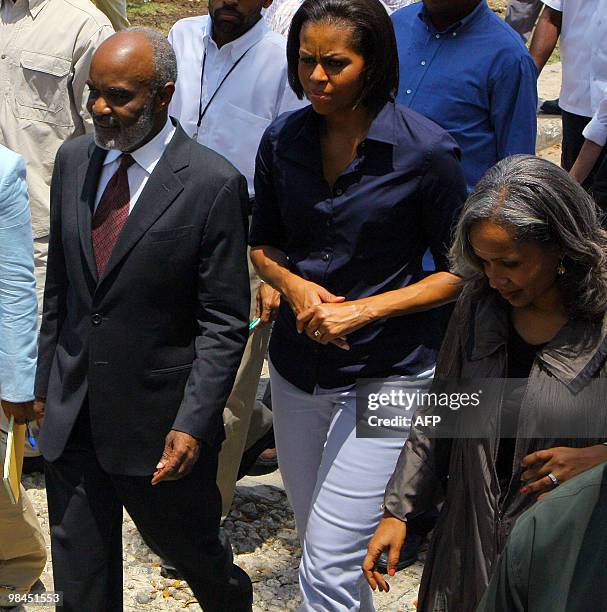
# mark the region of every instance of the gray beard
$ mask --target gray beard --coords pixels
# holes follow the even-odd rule
[[[132,151],[138,148],[143,141],[148,137],[153,127],[154,117],[152,104],[148,104],[144,108],[136,123],[128,127],[122,127],[118,135],[112,138],[106,138],[95,129],[94,132],[94,137],[96,145],[103,149],[108,150],[114,149],[122,151]]]

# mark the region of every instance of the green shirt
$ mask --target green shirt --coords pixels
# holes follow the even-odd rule
[[[592,469],[565,483],[527,511],[518,519],[495,569],[489,586],[476,612],[586,612],[607,610],[607,462]]]

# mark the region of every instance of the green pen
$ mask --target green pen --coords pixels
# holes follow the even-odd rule
[[[253,330],[260,322],[260,317],[256,317],[250,324],[249,326],[249,330]]]

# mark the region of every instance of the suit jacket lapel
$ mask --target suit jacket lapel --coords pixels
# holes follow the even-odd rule
[[[78,189],[79,199],[77,210],[79,233],[80,240],[85,259],[92,277],[97,281],[97,268],[93,252],[91,235],[92,227],[92,218],[99,179],[107,152],[91,143],[89,151],[89,158],[78,168]]]
[[[103,283],[113,270],[138,242],[149,228],[175,199],[183,189],[183,185],[175,173],[189,164],[189,147],[192,141],[178,125],[177,131],[165,151],[148,180],[125,224],[113,250],[103,275],[99,280],[99,284]]]

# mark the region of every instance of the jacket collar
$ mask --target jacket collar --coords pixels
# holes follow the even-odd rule
[[[579,319],[572,319],[559,331],[555,337],[538,352],[537,358],[545,369],[572,391],[577,392],[591,379],[602,366],[607,356],[607,315],[602,320],[590,321]],[[480,299],[473,311],[473,334],[469,346],[469,355],[471,360],[480,360],[490,355],[507,344],[508,338],[508,305],[495,291],[491,291]]]

